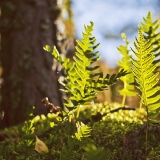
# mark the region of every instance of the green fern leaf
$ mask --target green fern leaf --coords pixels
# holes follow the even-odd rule
[[[76,124],[77,128],[77,132],[75,133],[75,137],[79,140],[81,141],[83,137],[84,138],[89,137],[91,134],[91,128],[81,122],[77,122]]]
[[[159,108],[158,102],[160,99],[160,95],[155,96],[155,94],[159,91],[159,87],[156,86],[159,80],[159,78],[157,78],[158,74],[158,73],[155,72],[155,70],[157,66],[156,64],[153,64],[154,58],[155,57],[153,52],[152,51],[153,46],[151,42],[149,40],[145,40],[141,30],[138,30],[138,40],[136,37],[136,41],[134,44],[136,51],[133,52],[136,53],[137,60],[132,58],[132,64],[133,66],[131,68],[137,82],[139,86],[137,87],[140,89],[142,96],[141,94],[141,99],[143,103],[144,103],[148,110],[149,111],[151,111]]]

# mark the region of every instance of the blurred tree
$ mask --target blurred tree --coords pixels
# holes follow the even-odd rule
[[[47,44],[51,46],[56,45],[60,53],[63,46],[63,34],[62,34],[64,26],[59,17],[61,10],[60,1],[56,0],[1,0],[0,3],[2,14],[0,24],[1,38],[2,36],[1,49],[0,54],[1,64],[3,68],[3,73],[2,77],[4,81],[1,89],[2,91],[2,100],[1,104],[0,109],[5,112],[3,120],[0,125],[0,129],[1,128],[16,124],[26,119],[26,111],[29,105],[33,105],[36,107],[35,114],[47,113],[47,110],[41,102],[41,98],[48,97],[49,101],[56,105],[63,107],[62,99],[62,95],[59,91],[59,85],[57,81],[60,75],[58,75],[55,69],[55,62],[53,62],[52,56],[43,50],[43,46]]]
[[[74,32],[75,34],[74,29],[73,15],[72,10],[72,1],[70,0],[64,0],[63,3],[63,8],[62,12],[63,22],[65,26],[65,33],[67,38],[65,51],[66,53],[67,58],[71,59],[72,61],[73,57],[74,55],[75,57],[75,43],[76,45],[75,37]]]

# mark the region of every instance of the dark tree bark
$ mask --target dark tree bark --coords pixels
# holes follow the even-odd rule
[[[30,105],[34,105],[36,107],[35,114],[48,113],[41,101],[41,98],[48,97],[50,102],[61,107],[62,107],[62,97],[59,91],[58,76],[56,72],[57,71],[53,71],[53,60],[51,55],[43,50],[43,46],[47,44],[52,46],[54,45],[58,47],[58,43],[61,43],[56,39],[60,38],[58,34],[58,24],[57,19],[60,13],[60,9],[57,4],[57,0],[1,0],[0,4],[1,4],[2,13],[0,25],[1,35],[2,38],[0,56],[1,60],[1,64],[3,68],[3,73],[2,77],[4,81],[2,88],[2,100],[0,109],[4,111],[5,113],[1,127],[3,127],[16,124],[24,120],[25,120],[27,107]]]

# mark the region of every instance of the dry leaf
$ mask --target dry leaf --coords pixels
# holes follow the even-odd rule
[[[48,152],[48,148],[44,142],[42,141],[36,136],[35,150],[39,153],[45,153],[43,152],[47,153]]]

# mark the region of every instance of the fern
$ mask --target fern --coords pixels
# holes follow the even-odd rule
[[[78,159],[82,157],[82,155],[76,151],[75,150],[75,145],[78,148],[82,148],[87,145],[88,141],[85,139],[91,135],[91,128],[81,122],[82,123],[78,122],[76,123],[77,129],[77,133],[76,131],[75,136],[69,137],[68,140],[67,146],[65,146],[63,147],[61,155],[60,160],[73,160]]]
[[[157,20],[153,22],[152,21],[152,17],[151,12],[148,12],[147,16],[146,17],[146,18],[143,17],[144,22],[141,22],[139,26],[139,27],[144,34],[144,36],[146,40],[150,40],[153,46],[153,50],[151,50],[155,53],[155,57],[158,57],[160,54],[160,33],[158,31],[159,27],[159,23],[158,20]],[[160,59],[156,59],[158,60],[154,60],[154,63],[156,63],[160,61]]]
[[[34,117],[33,112],[35,107],[33,106],[29,106],[27,111],[28,113],[27,112],[28,116],[27,119],[24,123],[23,127],[21,129],[23,134],[22,139],[21,139],[16,147],[17,152],[19,151],[20,153],[20,151],[25,153],[24,158],[24,159],[28,159],[29,155],[30,157],[31,151],[30,153],[30,148],[32,148],[35,142],[34,141],[34,137],[33,139],[35,130],[34,123],[34,119],[33,119]],[[19,154],[16,158],[16,159],[20,158],[20,156]]]
[[[103,91],[103,90],[108,88],[108,85],[112,85],[113,84],[122,76],[126,75],[126,71],[122,70],[116,75],[117,74],[113,74],[111,77],[108,73],[104,78],[103,73],[96,73],[94,74],[90,71],[93,71],[100,67],[99,66],[91,67],[91,64],[97,61],[101,58],[98,51],[95,52],[95,50],[99,45],[100,44],[96,44],[96,38],[92,36],[92,33],[94,24],[92,21],[90,26],[84,26],[85,32],[86,33],[82,33],[83,37],[82,41],[77,40],[76,52],[74,57],[73,58],[74,62],[71,62],[66,58],[63,60],[62,56],[60,56],[56,48],[52,49],[47,45],[43,48],[47,51],[50,52],[57,61],[61,63],[62,66],[66,69],[67,75],[66,79],[67,83],[67,84],[64,83],[60,81],[61,84],[66,88],[62,91],[67,93],[69,95],[69,99],[64,99],[64,103],[66,107],[70,110],[72,110],[78,106],[81,105],[85,104],[89,102],[95,98],[97,93]],[[93,79],[97,76],[99,76],[97,80]]]
[[[138,36],[138,40],[136,37],[136,42],[134,42],[135,50],[135,52],[132,48],[132,50],[137,59],[133,59],[132,57],[132,64],[133,64],[131,68],[134,75],[137,83],[138,83],[138,86],[137,86],[141,92],[141,103],[145,103],[144,104],[146,107],[148,115],[149,117],[149,113],[152,113],[160,107],[158,101],[160,99],[160,95],[154,95],[159,91],[160,87],[155,85],[159,82],[159,78],[157,78],[158,74],[158,72],[154,72],[157,66],[157,64],[153,64],[154,59],[155,57],[153,51],[153,46],[150,40],[145,40],[141,30],[138,30],[139,38]]]
[[[131,71],[131,56],[129,55],[128,44],[129,46],[129,41],[127,39],[125,34],[123,32],[122,35],[121,35],[123,39],[126,43],[125,47],[124,45],[123,47],[122,45],[117,48],[118,50],[123,56],[121,61],[118,61],[118,67],[119,65],[120,69],[122,69],[126,70],[129,74],[126,75],[120,78],[120,80],[122,80],[124,84],[124,88],[121,90],[119,90],[120,95],[124,96],[123,97],[122,104],[123,107],[125,104],[126,95],[127,96],[135,96],[136,94],[137,93],[133,91],[134,89],[134,84],[133,86],[134,80],[134,76],[132,72]]]
[[[158,57],[160,54],[160,40],[159,25],[159,21],[157,20],[156,19],[153,23],[152,20],[152,16],[151,12],[148,12],[148,13],[146,17],[147,18],[143,18],[144,22],[141,22],[139,26],[143,33],[144,33],[144,37],[146,40],[150,40],[153,48],[152,52],[154,52],[155,58],[153,62],[154,64],[158,63],[157,68],[159,68],[159,64],[158,64],[160,60]],[[156,110],[155,112],[151,114],[150,112],[150,117],[152,117],[154,119],[160,119],[158,118],[160,114],[159,110]],[[157,70],[155,70],[155,72],[160,72]],[[156,93],[159,94],[159,92]]]
[[[118,74],[113,74],[111,77],[108,73],[105,77],[102,73],[91,72],[96,70],[100,66],[91,67],[94,62],[98,61],[101,57],[99,56],[99,52],[94,50],[100,45],[96,43],[96,38],[92,36],[92,33],[94,24],[92,21],[90,26],[84,26],[85,32],[82,33],[83,37],[82,41],[77,40],[76,52],[72,62],[67,58],[64,59],[59,53],[55,46],[52,50],[51,47],[47,45],[43,48],[48,52],[51,53],[54,58],[63,66],[66,71],[67,75],[65,79],[66,79],[67,83],[63,83],[62,81],[58,81],[65,87],[62,91],[67,93],[70,99],[64,99],[64,103],[66,107],[67,107],[69,111],[68,115],[69,121],[73,114],[77,108],[77,118],[78,118],[81,105],[86,104],[91,101],[95,98],[97,93],[102,91],[108,88],[108,85],[112,85],[112,84],[116,83],[119,78],[127,74],[124,70],[120,70]],[[63,160],[67,160],[78,159],[79,155],[73,151],[76,145],[82,147],[85,143],[85,138],[90,136],[91,128],[84,124],[79,122],[76,123],[77,131],[74,136],[68,138],[68,145],[63,147],[60,159]]]
[[[80,140],[81,142],[82,138],[89,137],[90,136],[91,128],[81,122],[82,123],[78,122],[76,124],[77,128],[77,132],[75,133],[75,137],[79,140]]]
[[[160,122],[160,121],[156,119],[159,113],[158,113],[160,109],[159,102],[158,102],[160,99],[160,94],[155,94],[159,91],[160,87],[160,86],[157,86],[157,84],[159,80],[157,77],[159,73],[155,71],[157,67],[157,63],[154,63],[155,56],[153,50],[153,44],[151,40],[146,40],[141,30],[139,28],[138,32],[139,36],[138,35],[138,40],[136,37],[136,42],[134,42],[135,52],[132,48],[132,50],[137,59],[133,59],[132,57],[132,62],[133,66],[132,67],[132,71],[135,76],[136,81],[138,84],[138,86],[137,86],[141,92],[141,105],[142,103],[145,105],[147,113],[147,119],[146,136],[146,140],[145,155],[147,158],[148,144],[148,126],[149,122],[151,124]]]

